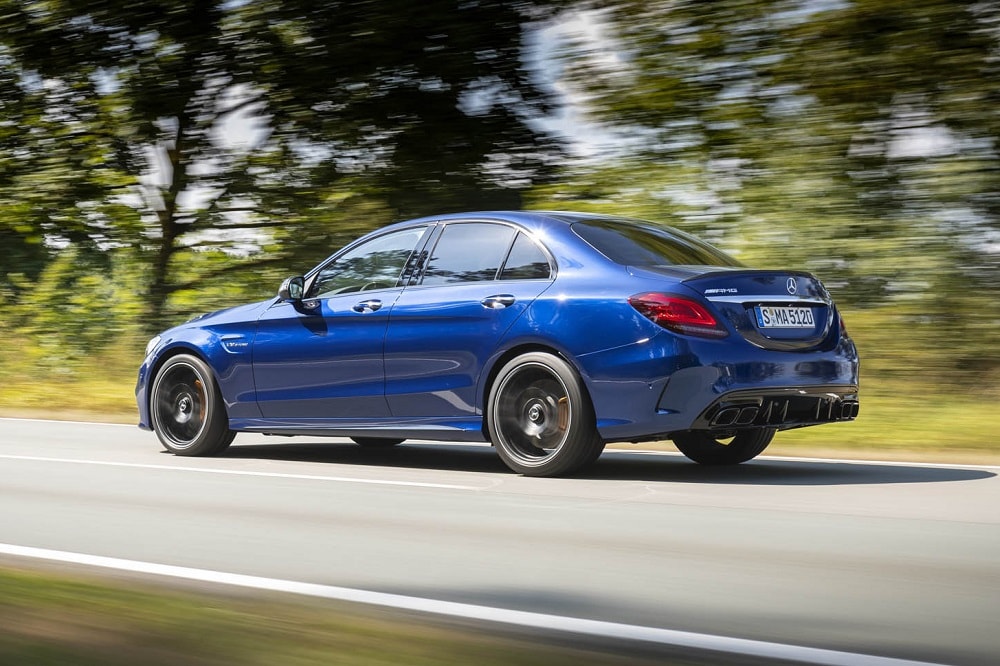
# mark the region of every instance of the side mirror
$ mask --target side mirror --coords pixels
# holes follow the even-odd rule
[[[304,293],[304,278],[300,276],[286,278],[282,283],[278,291],[279,298],[284,301],[298,302],[302,300]]]

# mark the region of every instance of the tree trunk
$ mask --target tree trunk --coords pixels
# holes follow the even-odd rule
[[[146,328],[153,335],[170,324],[165,320],[166,302],[173,290],[170,272],[170,262],[177,249],[176,241],[181,233],[178,217],[177,203],[178,195],[187,187],[187,164],[184,153],[185,149],[185,131],[191,122],[185,113],[176,115],[177,129],[173,147],[166,149],[170,170],[168,187],[162,191],[162,206],[157,211],[160,234],[159,244],[153,265],[149,293],[149,316],[146,322]]]

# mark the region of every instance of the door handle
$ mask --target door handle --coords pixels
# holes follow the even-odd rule
[[[377,299],[370,299],[358,303],[353,306],[353,310],[360,313],[367,312],[373,312],[379,310],[382,306],[382,301]]]
[[[512,295],[508,294],[499,294],[497,295],[489,296],[481,300],[481,304],[485,307],[492,309],[502,309],[511,306],[516,302],[516,298]]]

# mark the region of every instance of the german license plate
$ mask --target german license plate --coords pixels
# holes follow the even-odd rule
[[[758,326],[762,328],[813,328],[815,324],[812,308],[804,307],[769,306],[756,306],[755,310]]]

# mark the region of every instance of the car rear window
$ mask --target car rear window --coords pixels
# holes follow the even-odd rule
[[[590,245],[616,263],[633,266],[680,265],[739,266],[739,262],[723,252],[694,237],[675,230],[635,224],[621,220],[596,218],[573,223],[572,230]]]

